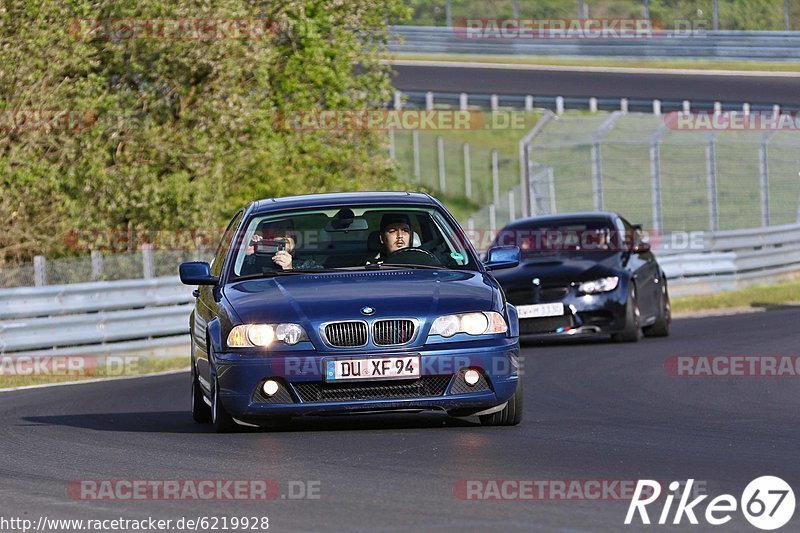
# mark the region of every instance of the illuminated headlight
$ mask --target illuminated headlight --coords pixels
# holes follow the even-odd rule
[[[282,342],[288,345],[294,345],[301,341],[309,340],[302,327],[297,324],[289,323],[282,324],[248,324],[236,326],[230,331],[227,342],[228,347],[232,348],[253,347],[265,347],[271,345],[274,341]]]
[[[493,311],[489,312],[479,312],[439,316],[433,323],[430,333],[431,336],[436,335],[444,337],[451,337],[458,333],[466,333],[474,336],[487,334],[506,333],[508,328],[505,321],[499,313]]]
[[[581,283],[578,287],[579,292],[587,294],[593,294],[606,292],[614,290],[618,286],[619,278],[615,276],[611,277],[608,277]]]

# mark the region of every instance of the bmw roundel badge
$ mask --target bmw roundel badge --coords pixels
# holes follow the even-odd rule
[[[369,306],[366,306],[361,309],[361,313],[368,316],[373,314],[375,313],[375,309]]]

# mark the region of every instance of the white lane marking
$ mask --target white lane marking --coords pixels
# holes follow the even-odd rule
[[[129,380],[143,378],[147,378],[167,375],[183,373],[191,371],[190,367],[185,368],[131,376],[123,376],[103,378],[98,378],[74,381],[31,385],[8,388],[0,388],[0,393],[13,391],[34,389],[73,385],[77,385],[102,382],[122,380]]]
[[[800,72],[770,71],[707,70],[658,68],[622,67],[563,66],[553,65],[540,65],[501,63],[451,61],[433,60],[416,60],[390,59],[392,60],[381,60],[381,64],[403,66],[430,66],[456,68],[476,68],[510,70],[583,72],[631,74],[651,74],[701,76],[727,76],[760,78],[767,77],[800,78]]]

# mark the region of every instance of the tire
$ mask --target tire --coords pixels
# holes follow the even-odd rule
[[[659,314],[655,322],[650,326],[643,329],[643,334],[647,337],[666,337],[670,335],[671,315],[671,308],[667,286],[665,281],[662,289],[660,301],[661,307]]]
[[[214,428],[217,433],[227,433],[234,432],[239,430],[239,426],[225,409],[219,396],[219,384],[215,375],[213,383],[212,400],[211,413],[212,411],[212,421]]]
[[[210,406],[205,402],[203,392],[199,382],[194,361],[192,361],[191,380],[191,412],[194,421],[200,423],[210,423],[212,420],[212,411]]]
[[[488,415],[483,415],[479,417],[481,424],[485,426],[513,426],[518,424],[522,421],[524,404],[523,397],[523,390],[522,381],[519,380],[515,391],[513,395],[502,410]]]
[[[641,333],[640,320],[640,313],[635,285],[631,285],[626,303],[626,316],[624,329],[620,332],[612,335],[612,340],[616,342],[638,342]]]

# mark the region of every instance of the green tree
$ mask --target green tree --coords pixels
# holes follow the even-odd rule
[[[0,235],[0,260],[23,260],[40,253],[54,256],[64,251],[63,236],[73,230],[93,228],[173,229],[218,226],[240,205],[252,199],[305,192],[399,188],[380,133],[367,131],[300,131],[274,127],[281,113],[319,109],[360,109],[390,100],[389,69],[379,63],[386,45],[386,20],[403,18],[406,11],[399,0],[303,0],[255,3],[233,0],[185,1],[141,0],[123,3],[114,1],[10,0],[0,6],[0,178],[3,184],[0,214],[4,230]],[[68,111],[67,125],[51,122],[30,128],[30,111]],[[238,34],[225,33],[233,21],[256,24]],[[193,33],[197,26],[212,25],[216,21],[218,32]],[[174,22],[162,35],[154,29],[161,21]],[[22,114],[29,118],[28,128],[15,123]],[[133,20],[140,26],[125,33]]]

